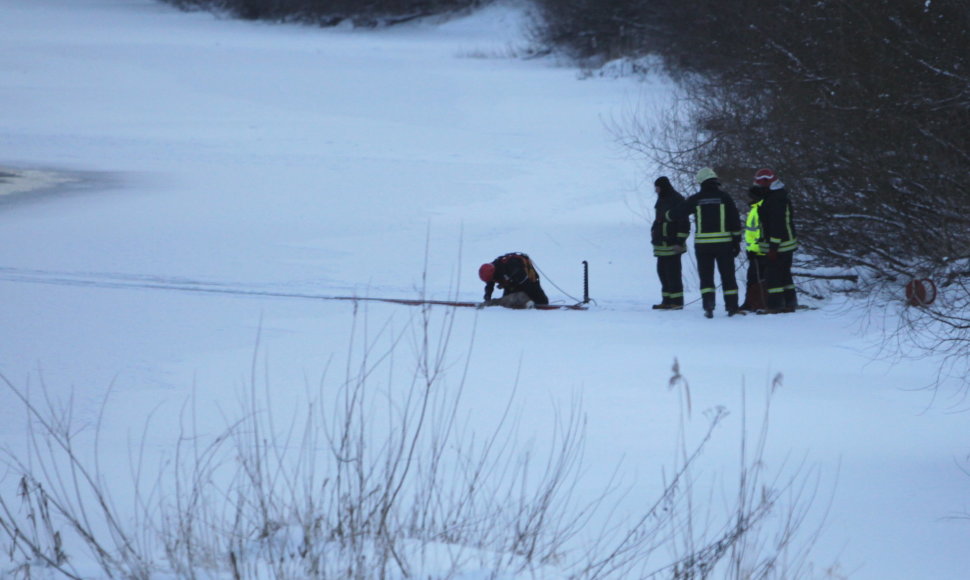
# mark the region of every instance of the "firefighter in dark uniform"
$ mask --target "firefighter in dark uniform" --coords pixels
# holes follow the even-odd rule
[[[529,256],[523,253],[513,252],[499,257],[490,263],[482,264],[479,270],[479,278],[486,283],[484,297],[484,302],[479,306],[489,306],[496,305],[514,308],[530,308],[535,305],[549,305],[549,299],[541,287],[538,274]],[[496,285],[503,290],[503,297],[493,300],[492,295]]]
[[[687,216],[672,222],[665,221],[666,213],[684,201],[684,197],[676,191],[666,176],[660,176],[654,183],[657,195],[654,220],[651,227],[651,241],[657,262],[657,272],[661,284],[662,296],[661,303],[653,305],[652,309],[679,310],[683,308],[684,300],[681,259],[690,231],[690,222]]]
[[[738,286],[735,275],[734,259],[740,252],[741,228],[739,212],[732,198],[721,189],[716,173],[710,168],[703,168],[697,174],[696,181],[700,186],[700,191],[689,197],[676,207],[667,212],[666,219],[673,222],[693,214],[695,218],[694,246],[700,283],[704,313],[707,318],[713,318],[716,289],[714,275],[715,265],[720,276],[725,306],[729,317],[738,313]]]
[[[763,233],[761,249],[765,254],[765,264],[766,307],[764,311],[768,313],[793,312],[797,309],[797,298],[792,273],[793,255],[798,246],[791,205],[785,186],[770,169],[762,169],[756,174],[764,188],[765,194],[764,201],[759,209],[759,216]]]

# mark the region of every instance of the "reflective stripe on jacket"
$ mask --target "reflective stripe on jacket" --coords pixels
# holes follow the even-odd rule
[[[761,250],[767,252],[772,249],[782,252],[793,252],[798,246],[797,236],[793,220],[792,209],[787,192],[784,188],[770,190],[766,196],[762,205],[759,209],[759,216],[764,234],[761,243]]]
[[[695,230],[694,239],[695,249],[702,248],[720,249],[720,247],[730,247],[735,244],[740,244],[741,232],[741,225],[739,213],[733,200],[727,193],[723,192],[715,179],[710,179],[701,184],[701,190],[667,213],[665,218],[671,222],[690,214],[695,215]]]
[[[687,217],[674,221],[666,221],[665,216],[668,211],[683,202],[685,198],[678,192],[669,186],[659,193],[655,208],[655,217],[651,227],[651,242],[653,249],[653,256],[658,257],[663,257],[679,255],[683,251],[682,247],[686,244],[690,230],[690,223]]]

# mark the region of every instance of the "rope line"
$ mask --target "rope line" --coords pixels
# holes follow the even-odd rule
[[[264,289],[213,282],[207,282],[194,280],[118,274],[53,272],[46,271],[0,267],[0,281],[37,283],[57,285],[115,289],[159,290],[258,297],[345,301],[376,301],[406,303],[416,302],[416,300],[362,296],[346,296]],[[421,300],[427,303],[443,303],[452,301]]]
[[[551,279],[545,274],[534,260],[530,258],[530,260],[534,268],[535,268],[542,278],[546,279],[549,283],[567,297],[577,303],[582,303],[582,300],[575,297],[571,295],[560,287]]]
[[[365,296],[347,296],[248,288],[244,286],[184,279],[166,279],[161,277],[117,274],[52,272],[46,271],[0,267],[0,281],[95,288],[141,290],[158,290],[257,297],[359,302],[380,302],[413,306],[434,305],[453,307],[477,307],[481,302],[424,298],[400,298]],[[584,306],[578,302],[574,304],[562,304],[536,305],[535,309],[544,310],[566,309],[577,310],[585,310]]]

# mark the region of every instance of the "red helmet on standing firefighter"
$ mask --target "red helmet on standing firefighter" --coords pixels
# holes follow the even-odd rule
[[[770,169],[766,168],[762,168],[755,173],[754,180],[754,185],[761,187],[769,188],[777,179],[775,173]]]

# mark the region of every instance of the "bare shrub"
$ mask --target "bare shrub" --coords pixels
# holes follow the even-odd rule
[[[8,552],[25,579],[36,566],[54,569],[67,578],[80,577],[62,547],[64,533],[81,538],[105,575],[147,579],[159,566],[182,579],[223,572],[239,578],[373,578],[411,575],[425,560],[440,561],[429,553],[447,546],[452,570],[436,571],[444,578],[470,567],[514,572],[558,562],[566,543],[581,527],[590,510],[572,508],[574,487],[581,456],[584,417],[575,409],[560,416],[547,457],[518,445],[510,405],[492,434],[481,440],[462,426],[460,404],[467,361],[454,361],[449,353],[454,309],[434,320],[427,306],[401,331],[387,324],[372,337],[366,321],[356,324],[343,379],[332,393],[323,387],[296,413],[280,413],[274,406],[273,385],[260,372],[256,354],[240,419],[231,421],[219,434],[207,434],[194,401],[184,406],[172,455],[162,460],[150,490],[137,489],[141,532],[128,528],[130,515],[113,504],[108,483],[99,476],[97,448],[87,460],[78,445],[79,432],[68,416],[39,409],[8,380],[5,387],[21,398],[33,420],[29,458],[10,455],[7,462],[20,479],[17,489],[22,506],[0,494],[1,527],[9,541]],[[395,353],[408,342],[415,351],[410,377],[381,386],[374,376],[396,368]],[[154,542],[135,540],[134,534],[150,533]],[[145,485],[139,466],[133,486]],[[457,369],[457,382],[447,379]],[[60,476],[66,465],[70,478]]]
[[[437,318],[426,306],[401,330],[388,323],[372,331],[365,316],[356,320],[342,378],[332,391],[326,378],[303,388],[314,395],[295,406],[281,404],[256,349],[240,414],[211,434],[211,415],[190,399],[181,410],[178,438],[153,475],[146,470],[145,441],[133,455],[131,470],[135,508],[122,510],[110,496],[117,483],[105,481],[99,462],[99,425],[94,428],[92,452],[83,446],[68,410],[41,409],[6,379],[5,386],[21,400],[32,419],[28,457],[6,452],[19,502],[0,492],[0,525],[15,576],[27,578],[44,568],[68,578],[84,577],[72,563],[92,560],[108,577],[149,578],[158,573],[186,579],[226,574],[234,578],[321,578],[454,577],[472,569],[490,570],[493,576],[560,574],[579,579],[616,579],[633,577],[704,578],[715,571],[725,578],[809,578],[806,563],[816,532],[804,527],[818,484],[800,468],[767,477],[768,403],[757,437],[750,446],[746,421],[742,434],[739,482],[720,524],[698,516],[698,506],[707,503],[695,468],[727,412],[717,408],[707,415],[703,435],[693,443],[688,435],[693,413],[688,384],[677,365],[669,384],[682,409],[676,464],[664,479],[662,494],[634,518],[616,511],[617,487],[612,483],[594,498],[578,492],[583,466],[585,419],[575,399],[568,410],[558,410],[547,451],[522,447],[511,398],[491,432],[482,437],[468,429],[461,402],[469,358],[449,355],[455,310],[446,310]],[[401,364],[396,353],[410,344],[411,364]],[[65,546],[86,547],[87,559]],[[395,371],[409,366],[404,383]]]
[[[970,272],[970,191],[964,182],[970,153],[965,136],[970,128],[970,12],[963,3],[880,0],[865,4],[843,0],[754,3],[742,0],[596,2],[589,0],[538,0],[543,16],[539,37],[588,63],[620,58],[635,60],[652,53],[662,57],[668,75],[678,81],[682,94],[676,105],[662,115],[634,113],[611,127],[621,142],[669,175],[689,179],[700,167],[715,167],[729,191],[744,192],[758,167],[773,167],[787,185],[795,209],[800,247],[795,259],[801,271],[855,280],[855,288],[881,308],[896,301],[909,279],[931,278],[946,291],[949,300],[934,307],[907,311],[898,330],[922,358],[943,351],[940,375],[960,376],[960,359],[970,358],[970,325],[964,309]]]

